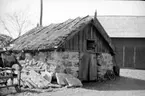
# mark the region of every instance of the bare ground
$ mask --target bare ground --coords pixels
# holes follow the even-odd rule
[[[14,89],[13,92],[14,93],[11,93],[7,91],[5,95],[10,96],[145,96],[145,70],[129,69],[121,69],[121,76],[114,81],[95,82],[85,83],[84,82],[84,86],[81,88],[65,88],[67,87],[59,88],[51,88],[44,90],[22,90],[22,92],[20,93],[16,93]],[[5,90],[7,90],[6,88]]]

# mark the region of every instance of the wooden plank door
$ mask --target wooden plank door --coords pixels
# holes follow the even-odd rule
[[[90,54],[90,58],[89,71],[89,79],[90,81],[97,80],[97,59],[96,54]]]

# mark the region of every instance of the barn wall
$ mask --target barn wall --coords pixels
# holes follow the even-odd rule
[[[114,45],[115,45],[115,49],[117,53],[116,56],[116,60],[120,67],[138,68],[145,69],[145,38],[111,38]]]
[[[85,28],[77,33],[71,38],[67,41],[65,43],[63,47],[65,48],[63,49],[70,50],[71,50],[83,52],[89,52],[87,49],[87,40],[95,40],[95,45],[96,43],[95,50],[92,51],[96,53],[97,53],[101,52],[100,53],[104,52],[103,53],[107,52],[108,53],[110,52],[110,48],[107,43],[104,39],[100,34],[98,31],[93,25],[89,24],[85,27]]]

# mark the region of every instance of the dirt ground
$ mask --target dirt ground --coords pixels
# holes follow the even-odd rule
[[[20,93],[16,93],[13,89],[13,93],[5,91],[5,96],[145,96],[145,70],[129,69],[121,69],[121,76],[114,81],[95,82],[85,83],[84,82],[84,86],[81,88],[65,88],[67,87],[59,88],[52,88],[45,90],[22,90],[22,92]]]

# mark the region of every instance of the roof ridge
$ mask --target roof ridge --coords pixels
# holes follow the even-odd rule
[[[53,30],[55,31],[58,30],[58,27],[61,26],[61,28],[59,28],[60,29],[66,26],[66,24],[68,24],[73,21],[73,19],[69,19],[61,23],[58,23],[58,25],[53,27],[51,30],[48,31],[47,33]],[[66,23],[65,25],[61,25],[65,23]],[[68,22],[68,20],[72,20]],[[67,22],[67,23],[66,23]]]
[[[145,15],[139,15],[141,16],[137,15],[97,15],[97,17],[145,17]]]
[[[79,18],[81,17],[76,17],[78,18],[73,19],[65,25],[61,28],[63,28],[69,24],[70,24]]]
[[[84,17],[79,20],[74,26],[78,24],[79,22],[88,17],[90,16],[88,15]]]

